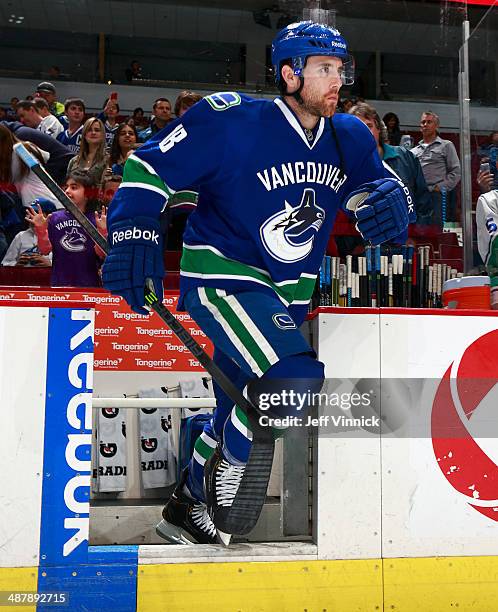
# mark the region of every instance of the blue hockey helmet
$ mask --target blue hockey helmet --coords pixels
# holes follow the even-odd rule
[[[283,61],[290,59],[295,74],[300,77],[306,63],[306,59],[311,56],[332,56],[342,59],[343,65],[341,76],[343,84],[350,85],[354,83],[354,59],[348,52],[346,40],[342,36],[339,31],[334,28],[309,21],[304,21],[288,25],[279,32],[272,43],[272,63],[274,67],[276,84],[279,83],[281,76],[280,72]]]

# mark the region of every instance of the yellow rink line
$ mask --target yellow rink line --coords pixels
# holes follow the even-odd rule
[[[36,592],[38,579],[38,567],[33,567],[29,568],[0,568],[0,592],[2,592],[2,598],[4,598],[6,592]],[[26,606],[6,606],[2,605],[0,609],[2,612],[6,611],[19,612],[36,612],[36,605]]]
[[[381,564],[374,560],[356,560],[352,561],[251,562],[206,563],[155,565],[140,565],[138,571],[137,612],[155,612],[166,609],[170,612],[188,611],[217,612],[253,612],[260,611],[282,612],[298,610],[324,611],[382,610],[382,579]]]
[[[481,557],[454,557],[365,560],[195,563],[138,565],[137,612],[191,612],[197,609],[203,612],[463,612],[498,612],[498,556]],[[36,592],[38,568],[0,568],[0,591],[25,591]],[[0,610],[36,612],[34,606],[1,606]],[[111,596],[106,605],[109,610],[113,609]]]
[[[150,565],[140,565],[138,573],[137,612],[154,612],[166,609],[170,612],[185,612],[195,610],[206,612],[464,612],[498,612],[498,557],[443,557],[402,559],[288,562],[207,563]]]
[[[384,559],[384,590],[385,610],[389,612],[421,612],[425,611],[436,612],[498,612],[498,556],[466,557],[411,558],[395,559]]]

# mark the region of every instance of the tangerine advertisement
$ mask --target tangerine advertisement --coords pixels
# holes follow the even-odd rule
[[[94,357],[94,370],[99,371],[203,371],[202,367],[189,351],[158,316],[152,312],[148,315],[141,315],[133,312],[122,298],[103,292],[88,290],[43,289],[39,290],[11,288],[0,290],[0,304],[15,304],[24,305],[31,304],[45,307],[84,305],[95,308]],[[211,355],[213,351],[212,343],[186,312],[177,312],[178,291],[165,292],[163,303],[204,349]]]

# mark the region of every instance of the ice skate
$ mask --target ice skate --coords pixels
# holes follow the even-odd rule
[[[223,455],[221,450],[218,446],[214,453],[205,465],[204,482],[207,504],[209,513],[217,530],[219,542],[226,546],[230,541],[231,534],[244,534],[249,532],[254,526],[259,516],[266,494],[266,487],[260,487],[258,482],[251,489],[252,494],[249,500],[238,495],[240,485],[248,464],[236,465],[229,462]]]
[[[183,490],[186,478],[186,472],[182,478],[162,512],[163,518],[156,527],[156,534],[174,544],[218,544],[215,527],[208,513],[206,504],[194,499]]]

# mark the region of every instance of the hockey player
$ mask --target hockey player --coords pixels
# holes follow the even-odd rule
[[[477,201],[476,210],[476,218],[478,245],[479,253],[485,265],[490,278],[491,292],[491,309],[498,309],[498,190],[495,189],[481,195]]]
[[[318,391],[323,383],[324,367],[298,329],[304,318],[338,208],[350,209],[364,238],[377,244],[403,234],[414,213],[409,192],[384,169],[368,128],[355,117],[342,114],[333,117],[342,83],[353,83],[354,63],[338,30],[310,22],[300,22],[284,28],[273,41],[272,58],[281,96],[270,102],[231,92],[206,96],[183,116],[158,133],[131,156],[125,165],[123,181],[107,213],[111,248],[103,270],[104,285],[112,292],[123,296],[135,312],[144,313],[144,283],[152,282],[157,296],[162,299],[163,261],[159,215],[173,193],[187,185],[199,188],[198,208],[190,215],[184,237],[179,308],[186,310],[215,344],[214,360],[241,390],[253,380],[287,389]],[[197,440],[190,465],[165,509],[157,532],[172,541],[216,542],[216,535],[226,543],[231,521],[230,510],[244,472],[252,437],[246,416],[215,384],[217,407],[212,420]],[[287,412],[293,413],[299,408],[289,405]]]

